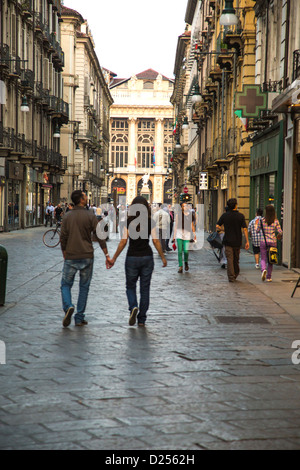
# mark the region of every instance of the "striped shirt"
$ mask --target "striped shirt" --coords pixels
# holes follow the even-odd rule
[[[249,224],[248,227],[248,231],[251,235],[252,242],[253,246],[260,246],[261,239],[262,235],[262,233],[256,231],[255,224],[256,220],[261,218],[260,216],[256,216]],[[260,226],[260,221],[259,224]]]
[[[265,239],[266,237],[266,241],[268,245],[270,244],[275,245],[277,244],[276,231],[279,235],[283,233],[279,222],[277,219],[270,225],[266,224],[265,219],[262,219],[264,234],[265,234],[265,238],[264,237],[261,227],[261,223],[259,223],[256,230],[261,233],[261,240],[264,244],[265,243]]]

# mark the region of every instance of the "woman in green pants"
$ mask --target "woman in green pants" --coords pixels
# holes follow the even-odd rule
[[[183,273],[183,267],[182,252],[184,253],[185,271],[189,271],[188,258],[189,254],[188,250],[190,241],[192,237],[191,234],[193,233],[194,237],[194,241],[196,241],[196,235],[194,221],[194,215],[192,211],[186,203],[181,203],[181,211],[178,213],[175,221],[174,236],[173,243],[176,238],[178,250],[178,256],[179,268],[178,273]]]

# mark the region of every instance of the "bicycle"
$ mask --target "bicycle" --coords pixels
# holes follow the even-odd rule
[[[59,245],[60,241],[60,235],[61,231],[60,229],[61,223],[57,223],[56,226],[56,227],[46,231],[43,236],[43,242],[45,245],[46,246],[50,248],[53,248]]]

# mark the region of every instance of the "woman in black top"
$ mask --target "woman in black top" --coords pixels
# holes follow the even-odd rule
[[[112,261],[113,265],[118,257],[125,247],[129,238],[129,247],[127,253],[125,264],[126,280],[126,292],[128,300],[130,314],[129,323],[130,326],[134,325],[137,317],[139,326],[144,326],[149,305],[150,297],[150,285],[152,273],[154,268],[153,253],[148,241],[151,234],[153,243],[163,262],[163,267],[167,267],[167,262],[160,243],[157,237],[155,225],[151,216],[151,211],[147,200],[141,196],[137,196],[129,207],[127,225],[124,227],[122,237]],[[136,285],[139,278],[140,280],[140,302],[138,307],[136,289]]]

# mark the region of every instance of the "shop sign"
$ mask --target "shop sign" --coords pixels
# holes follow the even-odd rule
[[[199,176],[199,190],[208,190],[208,173],[206,172],[201,172]]]
[[[269,168],[270,162],[270,158],[268,153],[267,155],[263,155],[253,159],[250,166],[251,171],[254,170],[259,170],[263,169],[266,170]]]
[[[228,189],[228,172],[225,172],[221,174],[221,190],[224,190]]]
[[[22,181],[23,180],[23,176],[24,168],[22,164],[11,162],[9,162],[9,179],[20,180]]]

